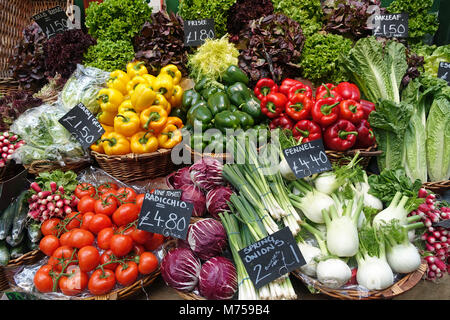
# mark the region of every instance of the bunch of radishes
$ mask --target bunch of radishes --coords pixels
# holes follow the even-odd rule
[[[50,182],[50,191],[42,190],[38,183],[33,182],[30,187],[30,191],[34,194],[28,199],[29,206],[29,210],[28,214],[33,220],[44,221],[54,217],[63,218],[68,214],[69,214],[76,209],[79,199],[74,195],[69,195],[65,193],[64,187],[58,186],[56,182]]]
[[[421,237],[424,242],[425,240],[425,249],[424,258],[428,265],[427,272],[425,276],[427,280],[435,280],[442,277],[446,272],[450,273],[450,263],[449,259],[450,247],[450,235],[449,231],[442,227],[434,227],[433,224],[450,218],[450,207],[440,206],[435,194],[429,193],[426,189],[422,188],[418,192],[418,197],[425,198],[425,202],[420,205],[417,210],[411,212],[410,215],[419,215],[426,228],[425,232]]]
[[[4,133],[0,133],[0,149],[1,153],[0,164],[0,168],[4,167],[8,161],[12,159],[12,154],[13,154],[15,150],[22,146],[26,142],[18,139],[20,138],[16,135],[12,135],[8,132],[2,132]]]

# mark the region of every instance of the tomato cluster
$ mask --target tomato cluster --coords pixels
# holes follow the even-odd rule
[[[34,278],[35,287],[41,292],[45,293],[59,290],[64,294],[69,296],[78,295],[86,289],[93,295],[103,295],[111,291],[117,284],[128,286],[134,283],[140,274],[150,274],[158,268],[158,259],[152,252],[162,245],[164,241],[164,236],[137,229],[137,222],[145,194],[137,194],[132,188],[120,187],[113,183],[108,183],[95,187],[89,183],[81,183],[76,187],[75,196],[79,199],[77,210],[67,215],[64,219],[52,218],[42,223],[41,228],[43,236],[40,242],[40,250],[49,257],[48,262],[37,271]]]

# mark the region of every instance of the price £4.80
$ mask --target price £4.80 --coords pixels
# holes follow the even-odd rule
[[[174,234],[172,233],[179,233],[183,232],[186,228],[187,222],[184,216],[180,218],[176,213],[169,213],[166,217],[162,217],[159,210],[157,210],[152,218],[149,217],[152,212],[148,212],[143,218],[140,224],[141,226],[144,225],[161,228],[164,236],[169,236]]]

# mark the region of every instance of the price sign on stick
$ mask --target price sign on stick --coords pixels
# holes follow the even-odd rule
[[[374,16],[374,22],[375,28],[373,28],[373,35],[376,36],[391,38],[393,37],[398,38],[408,38],[408,13],[398,13],[396,14],[380,14]]]
[[[318,139],[282,150],[286,160],[297,178],[302,178],[310,176],[314,174],[332,170],[331,164],[325,152],[322,139]]]
[[[203,44],[206,39],[215,39],[215,24],[214,19],[203,19],[201,20],[188,20],[184,21],[184,46],[199,46]]]
[[[48,39],[58,34],[68,30],[68,21],[69,19],[67,15],[61,7],[59,6],[41,12],[33,16],[32,18],[40,27],[46,34]]]
[[[438,70],[438,75],[437,73],[438,78],[445,80],[446,80],[449,85],[450,83],[450,63],[448,62],[440,62]]]
[[[93,114],[81,103],[79,103],[61,118],[59,121],[75,138],[79,141],[83,148],[87,149],[95,142],[105,133],[104,129]]]
[[[137,228],[141,230],[161,234],[167,237],[169,236],[185,240],[187,236],[188,227],[193,211],[193,204],[188,202],[182,201],[174,197],[159,196],[154,193],[146,193],[143,203],[141,212],[139,216]]]
[[[306,263],[292,234],[288,226],[249,246],[239,251],[239,254],[251,280],[257,289],[294,270],[300,267]]]

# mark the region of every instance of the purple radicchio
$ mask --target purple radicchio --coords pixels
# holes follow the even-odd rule
[[[214,257],[204,263],[201,269],[199,277],[199,290],[201,295],[207,299],[212,300],[226,300],[231,299],[237,290],[237,277],[236,268],[230,260],[221,256]]]
[[[184,185],[179,188],[182,191],[181,200],[184,201],[192,203],[194,207],[193,211],[192,216],[196,217],[200,217],[204,215],[206,212],[206,198],[201,189],[194,185]]]
[[[178,170],[167,177],[167,184],[171,187],[175,189],[178,189],[185,185],[193,185],[193,181],[191,180],[190,173],[189,171],[190,167],[183,167]]]
[[[187,240],[192,251],[202,260],[207,260],[220,254],[224,251],[228,243],[225,229],[221,223],[221,222],[211,218],[205,218],[207,219],[202,219],[190,225],[188,229]]]
[[[218,160],[213,158],[207,157],[203,157],[193,164],[190,168],[190,173],[191,179],[194,183],[197,186],[205,192],[207,192],[218,186],[225,185],[225,182],[222,176],[223,164]]]
[[[169,251],[164,257],[161,262],[161,274],[165,282],[172,288],[185,292],[190,292],[196,287],[201,268],[201,262],[189,248],[176,248]]]
[[[233,192],[230,187],[224,186],[220,186],[209,191],[206,195],[206,206],[207,210],[210,214],[210,215],[216,219],[220,219],[219,213],[224,212],[230,212],[230,207],[229,209],[228,202]]]

